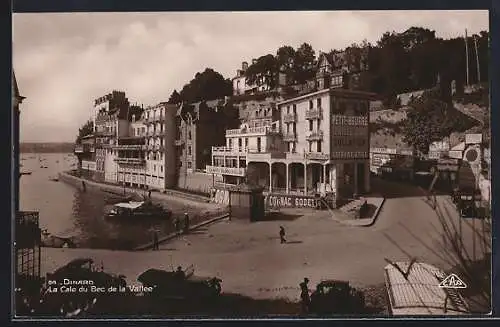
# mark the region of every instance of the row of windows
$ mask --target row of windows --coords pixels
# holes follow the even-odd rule
[[[321,153],[322,151],[322,141],[309,141],[308,144],[308,151],[311,152],[316,152]],[[288,142],[288,152],[290,152],[295,153],[297,148],[297,142]]]

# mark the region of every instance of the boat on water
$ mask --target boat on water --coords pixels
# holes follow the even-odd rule
[[[160,205],[154,204],[150,201],[130,201],[128,202],[122,202],[114,204],[111,210],[106,214],[106,218],[127,219],[142,219],[146,218],[153,219],[169,219],[173,213],[169,210],[164,208]]]

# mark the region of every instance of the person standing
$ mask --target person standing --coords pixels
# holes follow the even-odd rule
[[[158,234],[157,230],[154,230],[153,233],[153,250],[159,250],[159,245]]]
[[[148,198],[151,199],[151,197],[152,191],[150,190],[148,190]]]
[[[304,313],[308,313],[310,308],[310,298],[308,286],[309,279],[308,278],[304,278],[303,282],[299,284],[301,291],[301,295],[300,293],[301,300],[302,312]]]
[[[281,244],[286,243],[285,234],[285,230],[283,226],[280,226],[280,233],[279,231],[280,240]]]
[[[184,232],[186,235],[189,231],[190,223],[190,221],[188,213],[185,213],[184,218],[185,218],[184,221]]]

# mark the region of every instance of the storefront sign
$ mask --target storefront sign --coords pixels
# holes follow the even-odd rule
[[[316,208],[319,203],[319,199],[312,197],[293,195],[286,195],[268,194],[266,197],[266,206],[273,208]]]
[[[395,154],[397,153],[397,149],[395,148],[370,148],[370,152],[372,153],[383,154]]]
[[[359,126],[368,126],[368,117],[366,116],[353,116],[337,115],[333,115],[332,118],[332,124],[335,125],[340,125]]]
[[[212,199],[212,202],[222,205],[229,205],[230,203],[230,197],[229,190],[214,190],[214,195]]]

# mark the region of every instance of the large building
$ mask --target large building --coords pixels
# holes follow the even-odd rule
[[[244,124],[239,130],[227,130],[226,135],[226,146],[213,148],[213,163],[207,170],[224,176],[224,182],[234,184],[246,179],[247,183],[262,185],[268,193],[300,194],[306,196],[317,194],[333,194],[337,198],[349,198],[356,194],[368,191],[370,187],[369,152],[370,140],[369,127],[369,101],[374,98],[374,94],[344,89],[326,88],[321,90],[283,101],[277,104],[281,119],[267,126],[252,128]]]
[[[260,85],[247,83],[245,74],[249,66],[247,62],[242,62],[241,69],[237,69],[236,76],[232,78],[233,88],[233,95],[253,94],[255,93],[262,92],[270,90],[270,87],[264,83],[258,83],[262,85]],[[256,59],[252,59],[252,63],[256,63]]]
[[[217,100],[204,101],[191,104],[184,104],[179,107],[176,117],[176,124],[177,134],[175,139],[177,164],[177,186],[181,188],[204,191],[201,184],[207,184],[207,180],[211,180],[211,176],[203,176],[206,166],[211,163],[211,145],[225,143],[225,129],[232,128],[238,126],[238,112],[227,99]]]
[[[128,135],[128,119],[130,104],[124,92],[114,91],[113,92],[99,98],[94,101],[93,119],[94,125],[94,131],[96,147],[96,162],[95,166],[97,179],[112,183],[118,182],[118,166],[115,160],[117,156],[117,149],[112,147],[118,144],[118,137],[122,137]]]

